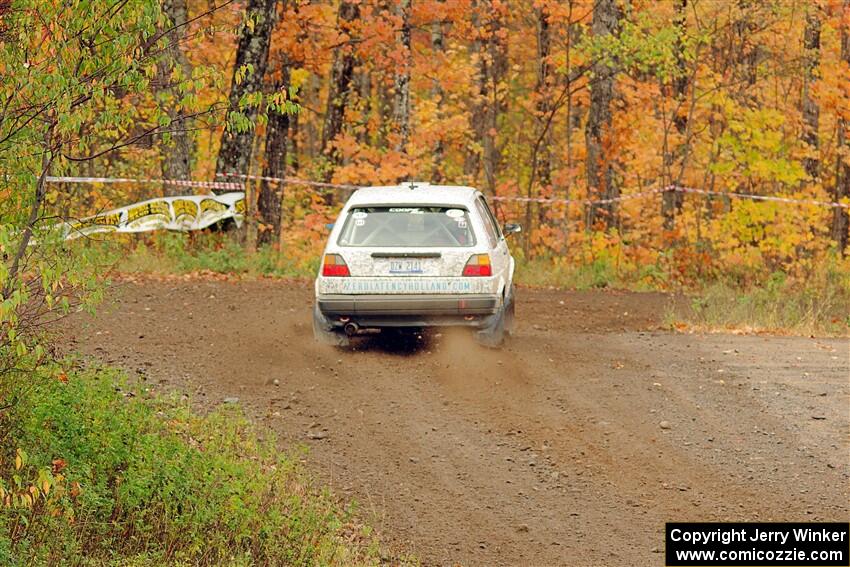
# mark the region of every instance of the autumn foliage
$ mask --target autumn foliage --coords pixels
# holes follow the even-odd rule
[[[207,180],[229,173],[264,174],[359,185],[394,183],[406,179],[477,186],[494,198],[500,219],[524,223],[523,256],[579,265],[603,256],[636,270],[653,266],[677,282],[722,275],[756,281],[778,270],[803,279],[830,256],[846,247],[847,208],[729,198],[730,193],[848,204],[846,121],[850,115],[850,69],[847,40],[850,9],[844,0],[810,2],[602,1],[418,0],[394,3],[371,0],[332,2],[286,1],[227,5],[211,11],[208,3],[189,0],[178,52],[186,61],[174,77],[216,69],[223,78],[192,93],[193,100],[244,111],[223,130],[224,120],[189,119],[191,178]],[[344,191],[323,191],[294,184],[249,182],[259,240],[285,245],[286,255],[314,255]],[[87,164],[86,170],[99,174],[159,178],[177,148],[174,138],[158,134]],[[133,188],[56,188],[57,193],[83,192],[92,209],[158,193],[157,185]],[[238,154],[228,161],[218,154],[221,140],[239,136]],[[631,197],[672,185],[707,190],[713,194],[670,192]],[[242,53],[246,35],[268,43],[266,53]],[[161,90],[153,104],[161,116],[177,99]],[[581,200],[613,198],[624,200],[590,206]],[[555,199],[551,202],[515,201],[514,197]],[[263,210],[276,201],[282,204],[282,212]],[[245,86],[260,67],[264,77]]]
[[[54,174],[210,180],[233,174],[254,174],[362,185],[392,183],[408,179],[477,186],[492,198],[501,221],[522,222],[521,256],[562,266],[579,266],[605,259],[619,270],[663,275],[661,285],[721,277],[757,283],[778,270],[802,281],[826,262],[846,273],[847,208],[792,202],[760,202],[735,195],[767,196],[848,205],[850,174],[846,129],[850,108],[850,8],[846,0],[744,2],[609,0],[419,0],[391,2],[380,0],[254,0],[217,5],[196,0],[170,0],[146,21],[156,33],[140,45],[143,58],[127,68],[146,77],[145,90],[108,91],[112,98],[91,101],[83,118],[125,116],[99,132],[80,121],[86,152],[70,161],[59,155],[48,168]],[[321,190],[294,183],[249,181],[250,239],[280,247],[284,256],[308,262],[315,254],[346,191]],[[146,182],[134,185],[48,184],[45,208],[58,216],[80,215],[181,189]],[[659,192],[669,186],[697,188],[711,193]]]

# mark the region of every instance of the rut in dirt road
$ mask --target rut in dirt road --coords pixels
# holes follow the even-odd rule
[[[96,318],[74,317],[66,327],[67,346],[144,375],[153,387],[188,392],[197,403],[211,406],[236,396],[250,413],[279,432],[284,445],[309,444],[308,463],[338,494],[355,498],[365,519],[376,527],[395,558],[412,552],[426,564],[503,565],[661,565],[664,521],[728,521],[843,520],[848,519],[850,344],[847,340],[717,335],[683,335],[654,330],[670,300],[661,294],[589,293],[519,290],[517,309],[518,335],[500,352],[477,346],[466,333],[448,332],[402,343],[372,338],[347,351],[314,345],[310,330],[311,291],[308,284],[274,281],[226,282],[179,281],[128,283],[116,290],[114,307],[105,307]]]

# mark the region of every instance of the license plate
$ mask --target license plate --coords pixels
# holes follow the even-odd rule
[[[389,273],[391,274],[422,274],[423,272],[421,260],[390,260]]]

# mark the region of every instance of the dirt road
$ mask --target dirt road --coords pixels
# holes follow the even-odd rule
[[[463,333],[447,333],[413,344],[395,344],[372,339],[352,352],[314,345],[310,329],[311,286],[279,281],[234,282],[196,281],[122,283],[95,319],[79,316],[68,321],[66,346],[128,369],[159,389],[180,389],[208,407],[235,396],[251,413],[277,430],[286,444],[306,443],[310,466],[341,495],[355,498],[365,519],[377,528],[393,554],[414,553],[427,564],[497,565],[662,565],[664,521],[850,520],[850,344],[847,340],[749,336],[676,334],[655,330],[668,300],[663,295],[519,290],[517,312],[518,334],[506,349],[494,352],[477,346]]]

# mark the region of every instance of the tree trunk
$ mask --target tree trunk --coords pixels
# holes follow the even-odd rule
[[[619,196],[619,187],[617,183],[613,153],[612,111],[611,106],[615,90],[615,70],[604,61],[598,60],[592,64],[593,75],[590,90],[590,103],[585,133],[586,143],[586,172],[589,197],[593,199],[611,199]],[[594,3],[591,30],[595,38],[617,34],[619,26],[619,13],[615,0],[598,0]],[[599,217],[603,218],[608,229],[618,226],[616,202],[603,204],[593,204],[588,207],[586,220],[587,230],[592,229]]]
[[[473,25],[481,30],[472,42],[471,48],[478,65],[475,84],[475,92],[471,116],[471,127],[473,134],[473,145],[481,147],[481,152],[474,149],[467,154],[464,170],[467,175],[476,176],[483,166],[486,188],[492,195],[495,191],[496,179],[500,163],[500,154],[497,144],[498,118],[506,109],[504,93],[500,87],[507,70],[507,46],[498,33],[503,25],[501,17],[495,10],[491,0],[485,0],[479,4],[475,2],[472,17]]]
[[[731,73],[734,77],[732,90],[733,95],[740,104],[755,107],[758,103],[754,86],[758,78],[758,65],[763,57],[763,48],[754,40],[760,19],[770,16],[758,12],[764,7],[768,6],[768,3],[749,0],[737,0],[736,7],[739,12],[730,27],[728,41],[728,55],[721,57],[724,61],[724,67],[732,65]]]
[[[537,18],[538,74],[536,84],[538,99],[536,104],[539,120],[544,122],[552,111],[551,82],[551,26],[549,14],[545,5],[537,10]],[[552,154],[553,130],[541,122],[541,127],[547,129],[538,158],[537,169],[537,177],[540,188],[549,189],[552,184],[551,174],[552,166]],[[545,223],[546,208],[538,205],[538,225]]]
[[[838,201],[845,198],[850,197],[850,163],[848,163],[847,149],[848,121],[846,117],[839,115],[837,127],[837,141],[838,147],[836,180],[833,195],[833,200]],[[848,239],[848,227],[850,223],[848,217],[848,209],[835,207],[833,211],[831,234],[842,254],[846,254]],[[848,33],[847,16],[850,11],[850,0],[843,0],[843,16],[841,20],[841,60],[850,66],[850,33]]]
[[[180,93],[178,84],[171,85],[173,71],[178,70],[182,81],[191,78],[192,68],[180,44],[185,37],[188,15],[186,0],[163,0],[163,10],[168,16],[173,28],[167,35],[168,45],[158,63],[159,86],[158,91],[165,99],[168,106],[166,110],[170,119],[170,143],[163,142],[160,147],[162,175],[164,179],[190,179],[192,158],[194,148],[193,137],[188,130],[189,124],[178,108]],[[175,185],[164,184],[165,195],[170,196],[182,193],[183,189]]]
[[[410,0],[400,0],[398,8],[402,23],[400,38],[400,45],[403,52],[403,62],[397,70],[394,79],[394,114],[393,118],[398,134],[395,150],[406,154],[410,131],[410,78],[411,54]]]
[[[296,174],[300,170],[299,147],[300,125],[300,116],[298,112],[296,114],[289,116],[289,132],[287,152],[287,157],[291,170]],[[300,100],[300,96],[295,100]]]
[[[445,155],[445,149],[442,135],[437,140],[432,150],[433,162],[431,177],[431,182],[441,182],[444,178],[442,165]],[[432,24],[431,35],[431,40],[432,50],[435,58],[440,56],[441,62],[445,49],[445,41],[442,21],[436,21]],[[432,92],[432,96],[436,102],[436,111],[438,124],[443,116],[442,107],[445,94],[439,79],[435,78],[433,82]]]
[[[688,89],[688,79],[685,55],[686,18],[687,0],[678,0],[676,6],[676,12],[674,21],[677,28],[677,39],[674,45],[677,73],[672,82],[674,108],[676,109],[673,119],[673,125],[680,136],[687,136],[687,115],[682,112]],[[668,191],[662,194],[662,213],[664,229],[670,231],[675,230],[675,218],[682,206],[682,194],[678,192]],[[669,186],[675,181],[672,172],[677,156],[684,160],[683,149],[688,142],[685,138],[674,152],[668,142],[665,147],[664,164],[665,177],[664,183]]]
[[[470,128],[473,136],[468,146],[464,162],[464,174],[476,180],[481,166],[481,156],[480,145],[484,136],[485,130],[484,116],[487,97],[487,80],[488,70],[487,59],[483,49],[484,44],[480,10],[477,0],[473,0],[471,15],[472,26],[476,31],[470,44],[470,55],[477,64],[477,71],[473,85],[474,90],[471,97],[470,120]]]
[[[571,79],[572,73],[571,54],[576,31],[582,29],[573,23],[573,16],[574,0],[568,0],[568,15],[565,42],[565,67],[564,79],[567,91],[566,106],[566,124],[565,133],[566,149],[565,164],[568,175],[563,197],[568,200],[572,199],[573,166],[573,140],[574,120],[573,98],[571,90]],[[570,203],[565,203],[563,212],[560,254],[565,255],[568,251],[570,231]]]
[[[819,151],[819,108],[817,102],[812,98],[810,90],[812,84],[816,79],[815,72],[819,64],[820,37],[821,25],[816,6],[810,6],[807,14],[804,36],[804,77],[802,99],[802,109],[803,127],[802,140],[815,155],[804,158],[804,167],[810,178],[815,179],[819,177],[820,164],[817,155]]]
[[[545,6],[535,10],[537,18],[537,57],[538,61],[535,91],[537,96],[536,107],[538,119],[542,123],[546,120],[551,109],[552,103],[550,95],[550,86],[551,65],[550,61],[551,47],[549,14]],[[540,185],[545,188],[551,185],[551,128],[539,152],[537,166],[537,178]]]
[[[268,117],[265,144],[265,160],[262,176],[267,177],[283,178],[286,174],[287,146],[290,122],[289,113],[270,110]],[[258,235],[258,244],[267,244],[279,242],[282,220],[282,201],[285,184],[281,182],[275,182],[263,180],[260,185],[258,200],[258,208],[259,220],[263,226]],[[285,64],[281,71],[281,77],[273,86],[276,93],[289,86],[289,67]]]
[[[302,147],[301,151],[306,163],[315,163],[317,158],[322,155],[322,136],[324,128],[323,121],[302,119],[301,121],[300,117],[298,125],[291,124],[291,127],[297,126],[302,142]],[[306,101],[314,100],[318,100],[321,93],[321,86],[324,79],[315,73],[311,73],[302,91],[301,98]]]
[[[374,112],[372,90],[372,73],[371,69],[361,68],[357,74],[356,81],[358,97],[362,106],[362,121],[357,127],[356,134],[356,138],[359,144],[364,145],[369,145],[372,141],[371,133],[369,130],[370,123]]]
[[[549,59],[551,51],[550,28],[549,14],[545,6],[535,8],[536,24],[537,54],[537,74],[535,88],[535,105],[537,124],[536,130],[538,138],[542,133],[543,137],[532,159],[532,164],[535,168],[533,175],[541,190],[551,186],[551,149],[552,131],[547,126],[546,122],[549,118],[551,103],[549,92],[550,63]],[[533,202],[527,201],[525,207],[525,232],[523,241],[525,257],[530,258],[531,251],[530,244],[533,227]],[[542,225],[545,219],[545,208],[538,206],[538,226]],[[533,182],[528,185],[527,197],[532,198]]]
[[[263,82],[268,61],[270,38],[276,19],[276,0],[248,0],[247,15],[258,18],[253,28],[245,24],[242,28],[237,48],[235,65],[229,98],[229,112],[240,110],[240,102],[244,97],[262,91]],[[251,128],[240,132],[227,128],[223,131],[216,167],[217,174],[230,173],[244,174],[248,173],[255,136],[255,129],[253,125],[257,115],[257,107],[249,106],[241,110],[252,122]],[[252,65],[254,71],[237,80],[241,71],[245,65]]]
[[[345,113],[345,108],[352,83],[355,61],[355,54],[351,45],[341,45],[335,49],[331,70],[328,96],[321,141],[321,155],[326,156],[330,162],[323,176],[325,181],[329,182],[332,178],[334,169],[340,164],[340,156],[338,151],[330,146],[342,131]],[[349,33],[352,23],[360,17],[359,4],[351,0],[341,0],[338,12],[337,24],[340,30]]]
[[[393,124],[393,105],[394,101],[393,82],[387,77],[385,73],[380,73],[377,78],[376,99],[378,107],[377,111],[379,122],[378,135],[376,141],[378,148],[383,149],[388,147],[388,133],[392,130]]]
[[[501,153],[498,146],[499,116],[507,111],[506,97],[502,83],[507,73],[509,63],[508,58],[506,38],[502,37],[499,33],[505,24],[490,0],[488,6],[490,17],[489,25],[490,31],[487,42],[489,61],[489,74],[488,78],[490,99],[487,108],[487,128],[484,138],[484,171],[488,190],[491,195],[495,194],[496,182],[500,169],[501,161]]]

